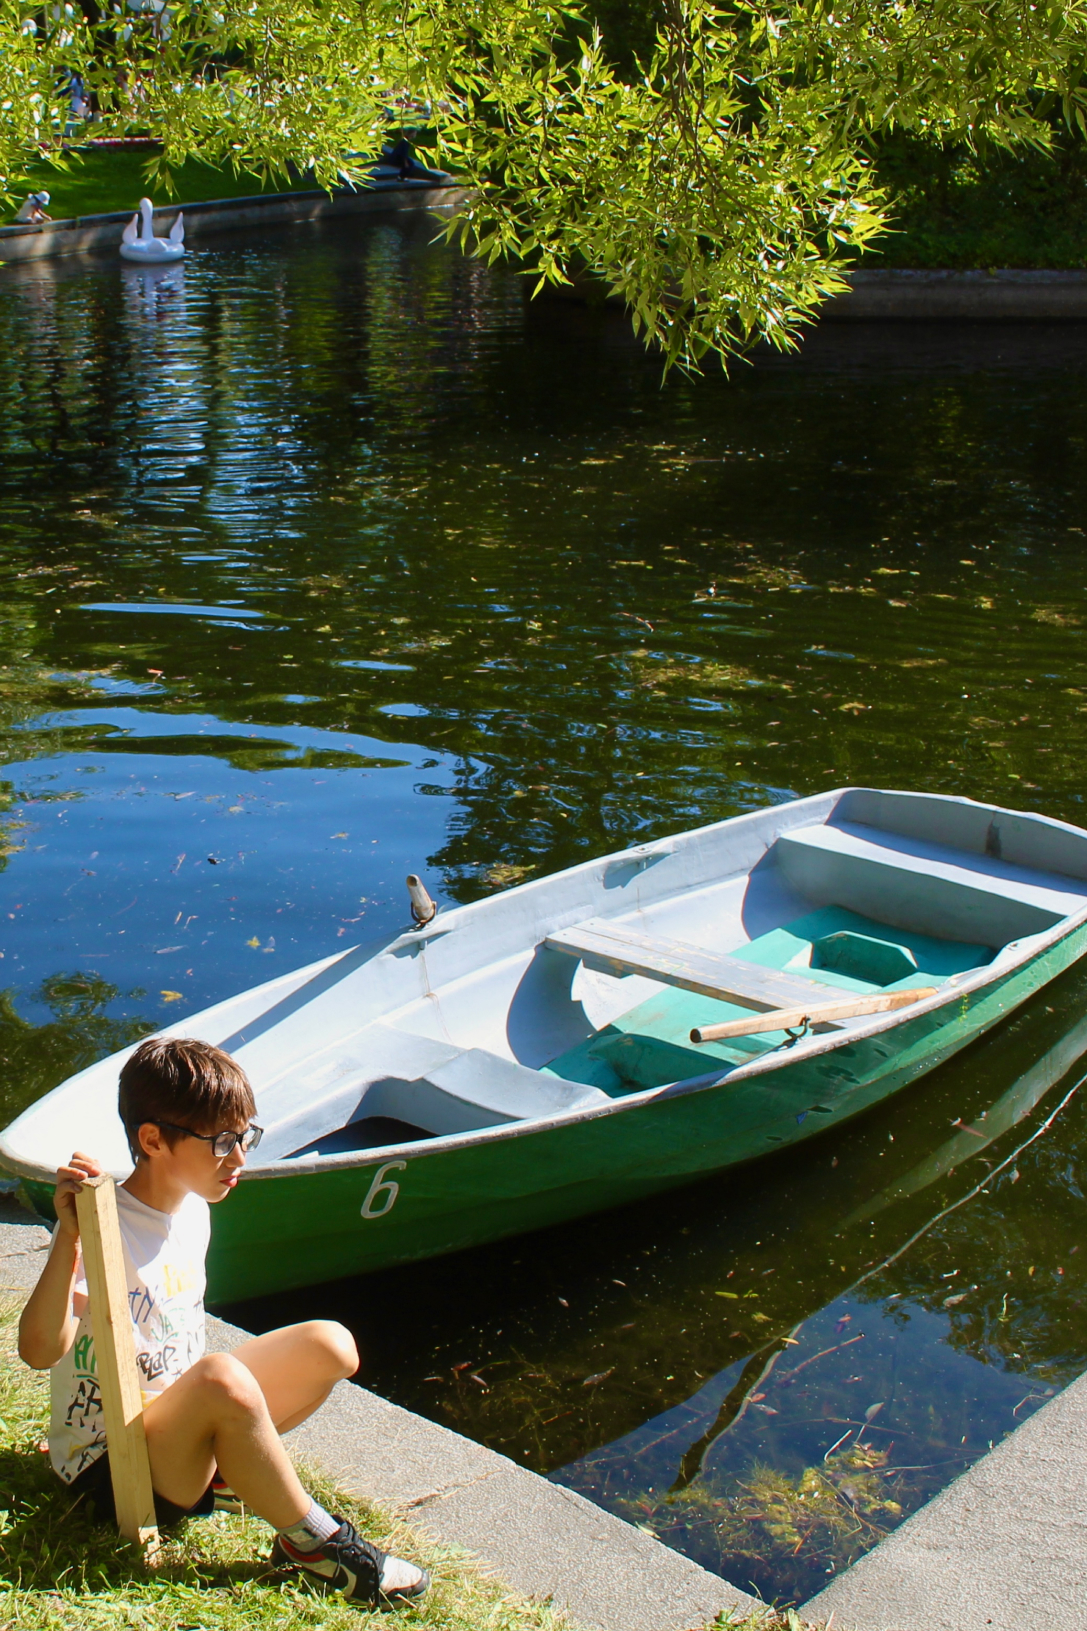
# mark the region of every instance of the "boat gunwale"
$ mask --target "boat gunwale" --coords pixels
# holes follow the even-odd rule
[[[933,996],[908,1007],[881,1013],[854,1028],[811,1035],[783,1054],[781,1049],[772,1050],[747,1064],[723,1071],[716,1070],[613,1099],[606,1103],[533,1118],[519,1118],[506,1123],[399,1144],[371,1147],[364,1150],[299,1159],[289,1156],[241,1170],[238,1182],[256,1182],[296,1176],[319,1176],[336,1171],[370,1168],[400,1159],[410,1160],[579,1124],[646,1106],[657,1100],[682,1097],[771,1074],[785,1065],[831,1053],[846,1044],[895,1030],[909,1020],[935,1012],[996,983],[1025,966],[1087,922],[1087,902],[1083,908],[1030,939],[1034,944],[996,970],[991,963],[953,978]],[[28,1181],[52,1185],[56,1172],[17,1157],[0,1135],[0,1162]]]
[[[680,1097],[770,1074],[787,1064],[834,1052],[837,1048],[890,1031],[992,985],[1025,966],[1087,922],[1087,896],[1082,907],[1038,933],[1021,937],[1022,950],[998,967],[994,961],[952,976],[933,996],[904,1008],[882,1012],[845,1029],[810,1035],[783,1054],[781,1048],[770,1050],[748,1063],[691,1077],[585,1107],[402,1143],[300,1159],[290,1156],[242,1169],[238,1181],[247,1183],[296,1176],[318,1176],[336,1171],[369,1168],[400,1159],[411,1160],[582,1123],[644,1107],[658,1099]],[[760,808],[590,859],[484,899],[459,905],[419,931],[409,930],[375,944],[370,959],[428,940],[465,917],[477,916],[495,901],[546,888],[558,879],[661,851],[665,845],[689,841],[771,813],[827,804],[828,816],[846,794],[861,792],[885,793],[975,808],[1022,818],[1087,838],[1087,829],[1036,812],[1016,810],[960,795],[846,786]],[[361,950],[365,941],[211,1004],[202,1015],[298,977],[297,992],[311,979]],[[54,1185],[56,1170],[21,1158],[0,1133],[0,1166],[31,1182]],[[20,1114],[12,1125],[52,1095],[113,1058],[125,1057],[139,1044],[133,1044],[71,1076]],[[149,1035],[181,1034],[198,1014]],[[371,1022],[388,1024],[395,1009]]]

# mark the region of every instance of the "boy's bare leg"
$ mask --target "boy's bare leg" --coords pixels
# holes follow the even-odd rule
[[[299,1522],[311,1505],[278,1435],[306,1418],[322,1403],[336,1382],[357,1370],[358,1356],[348,1331],[334,1322],[312,1321],[253,1339],[230,1354],[207,1355],[145,1407],[144,1417],[154,1490],[183,1508],[196,1504],[217,1470],[244,1503],[279,1530]]]
[[[277,1431],[283,1434],[306,1419],[323,1403],[337,1382],[354,1374],[358,1367],[358,1354],[349,1331],[335,1321],[315,1320],[279,1329],[256,1337],[232,1350],[232,1356],[244,1364],[258,1381]]]
[[[325,1512],[303,1488],[278,1435],[280,1430],[306,1418],[327,1396],[336,1382],[357,1370],[358,1358],[349,1332],[333,1322],[315,1321],[258,1337],[229,1354],[205,1355],[143,1411],[155,1493],[184,1508],[195,1506],[217,1470],[238,1498],[279,1532],[272,1560],[291,1564],[353,1596],[375,1591],[389,1598],[418,1598],[429,1588],[429,1574],[418,1566],[376,1550],[336,1517]],[[366,1584],[366,1568],[375,1571],[373,1586]]]
[[[310,1503],[278,1435],[309,1416],[324,1400],[336,1382],[357,1369],[358,1359],[350,1334],[335,1322],[313,1321],[257,1337],[229,1354],[207,1355],[147,1406],[144,1415],[154,1489],[183,1508],[197,1503],[217,1469],[244,1504],[279,1530],[296,1523],[309,1511]]]
[[[158,1494],[184,1508],[197,1504],[217,1469],[245,1504],[279,1531],[300,1522],[311,1505],[282,1443],[258,1382],[246,1366],[227,1353],[204,1356],[143,1410],[153,1486]]]
[[[183,1508],[197,1503],[217,1470],[244,1503],[279,1530],[299,1521],[311,1504],[278,1437],[311,1414],[324,1402],[335,1383],[357,1370],[358,1357],[351,1335],[335,1321],[310,1321],[253,1338],[228,1355],[207,1355],[147,1406],[144,1415],[154,1489]]]

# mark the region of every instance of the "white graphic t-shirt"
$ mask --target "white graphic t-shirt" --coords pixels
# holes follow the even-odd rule
[[[205,1260],[210,1234],[209,1203],[193,1193],[187,1196],[177,1213],[167,1214],[151,1208],[119,1187],[116,1196],[140,1380],[145,1405],[186,1371],[205,1352]],[[51,1370],[50,1458],[57,1473],[68,1484],[105,1451],[105,1435],[83,1265],[80,1256],[73,1298],[73,1315],[79,1322],[72,1348]]]

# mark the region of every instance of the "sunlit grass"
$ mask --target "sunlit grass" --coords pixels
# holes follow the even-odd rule
[[[531,1603],[492,1579],[468,1555],[437,1545],[311,1476],[306,1480],[318,1498],[352,1520],[361,1531],[384,1548],[422,1562],[432,1571],[433,1586],[423,1605],[370,1612],[335,1595],[322,1597],[297,1577],[269,1566],[271,1530],[259,1520],[220,1515],[183,1524],[166,1542],[159,1566],[149,1572],[108,1527],[92,1523],[83,1508],[68,1499],[40,1449],[48,1413],[48,1377],[23,1368],[15,1353],[15,1327],[21,1299],[0,1295],[0,1503],[0,1620],[5,1631],[49,1631],[55,1628],[139,1628],[143,1631],[262,1631],[266,1628],[320,1626],[323,1631],[355,1631],[367,1624],[424,1631],[557,1631],[571,1622],[549,1606]]]
[[[19,201],[31,190],[46,189],[50,194],[49,215],[56,220],[137,208],[140,197],[148,192],[159,205],[251,196],[266,192],[282,192],[312,189],[313,183],[282,178],[266,183],[254,175],[191,160],[171,175],[172,189],[163,182],[149,183],[145,171],[152,148],[77,150],[70,155],[64,169],[42,162],[32,167],[22,181],[13,183],[12,192],[18,202],[3,217],[10,222]]]

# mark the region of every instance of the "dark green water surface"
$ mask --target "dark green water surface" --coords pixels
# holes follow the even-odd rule
[[[1087,328],[825,325],[796,360],[765,358],[724,378],[662,380],[617,316],[557,304],[525,311],[517,282],[429,246],[422,226],[344,224],[215,243],[164,273],[91,260],[4,269],[0,283],[0,838],[0,1120],[128,1038],[299,963],[401,928],[409,869],[447,901],[466,900],[604,851],[833,785],[865,783],[962,793],[1082,822],[1087,718]],[[615,1214],[439,1262],[232,1309],[251,1328],[319,1313],[348,1322],[363,1346],[361,1381],[576,1488],[768,1597],[801,1600],[1087,1367],[1082,1167],[1087,1111],[1073,1088],[1087,1047],[1087,975],[1073,971],[987,1040],[871,1116],[785,1156]]]

